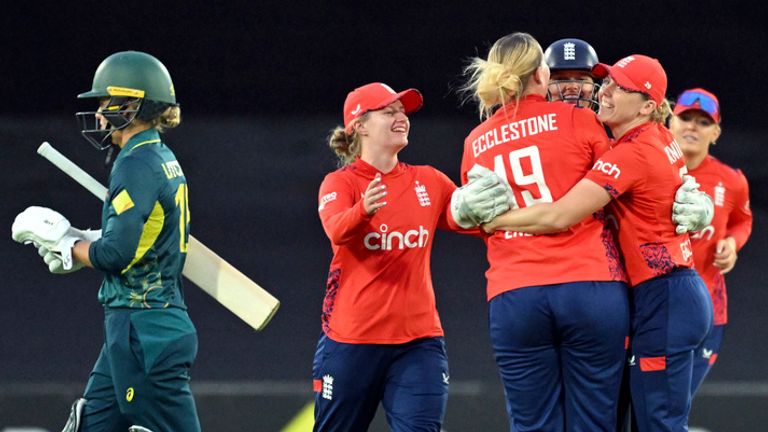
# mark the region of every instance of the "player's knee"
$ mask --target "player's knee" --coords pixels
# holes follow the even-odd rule
[[[82,415],[86,403],[86,399],[80,398],[73,402],[68,419],[63,428],[61,432],[78,432],[81,423]]]

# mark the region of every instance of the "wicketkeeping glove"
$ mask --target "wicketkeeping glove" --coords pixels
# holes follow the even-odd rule
[[[676,231],[679,235],[688,232],[696,232],[701,230],[708,226],[711,222],[714,214],[714,205],[712,199],[705,193],[698,190],[699,185],[693,176],[687,175],[683,175],[683,183],[676,192],[673,207],[672,219],[676,226]]]
[[[12,226],[12,239],[20,243],[33,244],[38,248],[42,245],[46,250],[43,257],[49,252],[57,259],[61,261],[61,270],[72,271],[74,264],[72,256],[72,246],[78,241],[83,240],[94,241],[101,237],[101,231],[82,231],[72,227],[67,219],[59,213],[49,208],[33,206],[25,210],[16,217]],[[52,264],[47,262],[50,271]]]
[[[506,184],[493,171],[476,164],[468,173],[469,183],[455,190],[451,198],[451,213],[454,220],[459,226],[466,229],[474,227],[487,222],[510,209],[510,203],[515,201],[511,198],[512,192]]]

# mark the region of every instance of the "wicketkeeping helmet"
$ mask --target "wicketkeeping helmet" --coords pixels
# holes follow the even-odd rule
[[[82,134],[91,143],[101,150],[108,148],[110,144],[109,138],[114,131],[125,128],[136,118],[147,121],[153,119],[165,111],[168,107],[177,105],[174,87],[169,72],[158,59],[146,53],[135,51],[125,51],[110,55],[100,64],[95,73],[91,90],[78,95],[78,98],[108,98],[108,104],[98,111],[79,112],[76,114],[83,124]],[[99,115],[108,121],[109,127],[105,129],[100,126]]]
[[[563,71],[579,71],[586,72],[592,77],[591,68],[599,62],[596,52],[590,44],[580,39],[572,38],[567,38],[553,42],[546,50],[544,54],[545,61],[552,72]],[[561,100],[572,103],[586,102],[592,108],[596,110],[599,105],[596,98],[599,85],[595,83],[590,94],[584,95],[581,88],[588,82],[574,79],[565,80],[550,80],[550,100]],[[563,91],[565,85],[579,85],[578,93],[573,92],[569,94]],[[556,88],[557,94],[552,95],[552,88]]]

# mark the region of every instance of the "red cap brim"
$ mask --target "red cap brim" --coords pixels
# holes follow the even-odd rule
[[[677,116],[682,113],[688,111],[698,111],[710,118],[713,122],[718,123],[720,122],[719,115],[717,117],[703,109],[699,106],[693,105],[693,106],[678,104],[676,104],[673,110],[673,114]]]
[[[606,64],[598,63],[593,67],[592,72],[595,77],[602,79],[610,75],[619,87],[629,90],[647,94],[646,90],[638,88],[628,76],[622,72],[619,68],[615,68]]]

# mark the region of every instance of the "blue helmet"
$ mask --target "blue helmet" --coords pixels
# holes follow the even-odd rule
[[[591,72],[593,66],[599,63],[598,57],[593,47],[588,43],[580,39],[572,38],[567,38],[556,41],[549,46],[544,53],[544,58],[551,71],[566,70],[582,70]]]
[[[600,85],[595,83],[591,68],[599,62],[596,52],[590,44],[580,39],[572,38],[566,38],[554,42],[545,51],[544,58],[552,73],[555,77],[551,79],[548,94],[549,100],[558,100],[583,106],[588,106],[594,110],[598,109],[597,94]],[[562,71],[573,71],[586,72],[593,80],[582,80],[571,77],[560,79],[555,75]]]

